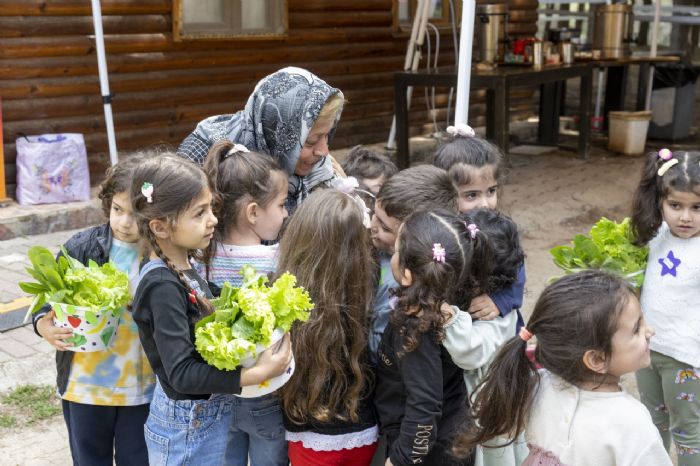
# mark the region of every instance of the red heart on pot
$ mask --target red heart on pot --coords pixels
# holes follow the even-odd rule
[[[66,318],[68,319],[67,320],[72,327],[77,328],[79,327],[82,322],[80,318],[76,316],[70,316]]]

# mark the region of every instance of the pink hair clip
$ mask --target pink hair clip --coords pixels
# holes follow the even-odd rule
[[[445,249],[442,247],[441,243],[434,243],[433,246],[432,250],[433,254],[433,260],[437,262],[440,262],[445,263],[446,253]]]
[[[154,188],[152,184],[148,182],[144,182],[141,188],[141,192],[143,196],[147,198],[147,203],[151,203],[153,202],[152,195],[153,197]]]
[[[467,225],[466,226],[466,227],[470,234],[472,240],[476,238],[476,233],[480,231],[475,223],[471,223]]]
[[[666,148],[662,148],[658,153],[658,157],[664,162],[658,170],[657,173],[658,176],[662,177],[668,170],[679,162],[678,159],[673,158],[673,152]]]
[[[662,148],[658,153],[658,157],[665,161],[669,161],[673,156],[673,153],[667,148]]]

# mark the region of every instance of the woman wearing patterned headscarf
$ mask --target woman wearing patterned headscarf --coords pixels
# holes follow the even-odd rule
[[[289,186],[287,206],[290,211],[307,196],[310,190],[319,185],[328,183],[334,176],[334,162],[328,151],[328,142],[333,135],[342,110],[344,98],[340,90],[332,87],[309,71],[294,67],[286,67],[264,78],[257,84],[244,109],[234,114],[212,116],[200,122],[195,129],[179,146],[177,153],[202,165],[211,146],[220,139],[227,139],[246,146],[250,150],[267,153],[274,157],[289,175]]]

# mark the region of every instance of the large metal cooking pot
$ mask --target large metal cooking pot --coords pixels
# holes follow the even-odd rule
[[[505,50],[508,15],[508,8],[507,4],[482,4],[476,6],[476,29],[477,51],[477,61],[493,63],[502,62],[505,56]]]
[[[631,55],[630,45],[632,41],[633,25],[633,20],[632,5],[626,4],[600,4],[595,6],[595,18],[594,29],[593,48],[600,50],[602,58],[621,58]]]

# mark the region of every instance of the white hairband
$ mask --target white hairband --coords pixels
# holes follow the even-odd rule
[[[236,153],[240,152],[244,153],[248,153],[250,152],[246,146],[245,145],[236,143],[233,146],[226,154],[224,158],[226,158]]]

